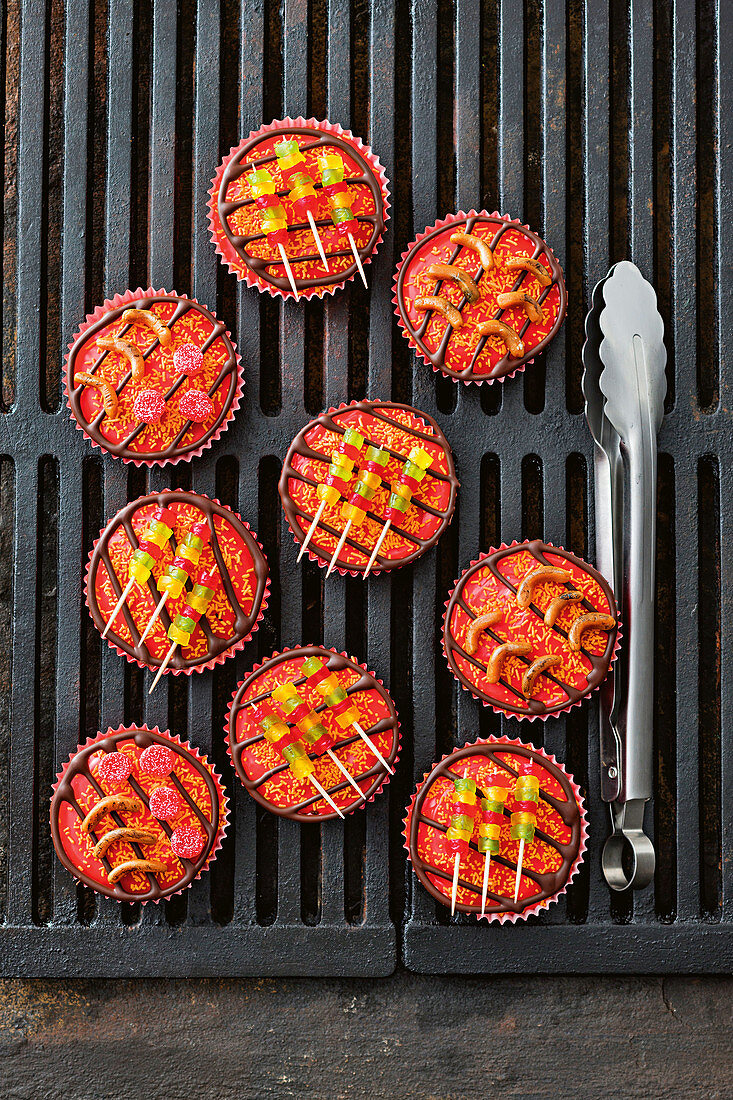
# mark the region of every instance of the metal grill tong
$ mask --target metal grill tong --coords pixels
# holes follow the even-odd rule
[[[666,390],[664,328],[653,289],[634,264],[624,261],[615,265],[593,291],[592,307],[586,319],[586,341],[583,348],[585,413],[593,438],[597,565],[612,584],[623,617],[626,650],[600,689],[601,796],[610,806],[613,831],[603,848],[602,865],[607,883],[615,890],[646,887],[654,875],[655,859],[653,844],[644,832],[644,809],[653,792],[654,634],[657,458],[657,434],[662,423]]]

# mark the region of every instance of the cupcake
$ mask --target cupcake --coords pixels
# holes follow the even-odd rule
[[[50,822],[54,846],[61,863],[83,884],[119,902],[157,902],[185,889],[209,867],[221,844],[227,826],[227,798],[221,780],[205,756],[170,733],[144,727],[123,727],[98,734],[76,749],[58,775],[51,802]]]
[[[386,689],[365,667],[343,653],[311,645],[284,650],[258,666],[239,684],[230,703],[225,727],[228,751],[240,780],[255,800],[274,814],[301,822],[321,822],[341,817],[371,801],[387,782],[397,761],[400,737],[396,708]]]
[[[264,551],[247,524],[235,513],[217,501],[192,492],[167,490],[139,498],[121,509],[104,528],[91,553],[86,578],[86,600],[95,625],[117,652],[141,667],[159,670],[174,639],[180,641],[167,669],[175,675],[210,669],[241,649],[255,631],[268,603],[269,573]],[[209,577],[212,595],[198,622],[180,622],[192,596],[191,585]],[[190,635],[188,642],[169,631],[184,628]],[[127,597],[116,615],[111,619],[124,591]]]
[[[527,227],[506,215],[470,212],[448,216],[420,234],[400,259],[394,286],[395,311],[404,336],[422,360],[455,381],[489,383],[514,375],[545,349],[563,322],[566,310],[566,292],[562,271],[549,246]]]
[[[146,466],[175,464],[201,454],[225,431],[239,404],[243,384],[238,353],[224,325],[205,307],[193,300],[170,292],[139,289],[106,301],[88,316],[75,335],[66,358],[65,390],[72,418],[94,445],[127,462]]]
[[[424,777],[408,807],[404,833],[409,859],[422,885],[435,900],[458,911],[501,923],[515,922],[542,911],[564,893],[582,861],[587,839],[587,817],[579,787],[554,757],[516,740],[490,737],[445,755]]]
[[[310,559],[329,567],[347,524],[347,510],[352,518],[349,535],[340,548],[334,565],[341,574],[364,575],[370,563],[372,572],[387,572],[414,561],[436,545],[452,518],[459,486],[450,446],[434,419],[407,405],[380,401],[360,401],[328,410],[302,428],[293,441],[284,462],[279,485],[280,498],[296,542],[302,547],[306,541]],[[359,510],[355,516],[348,502],[353,497]],[[357,495],[372,492],[371,498]]]
[[[232,148],[216,172],[210,192],[209,211],[210,232],[217,252],[236,277],[277,298],[320,297],[342,287],[357,274],[363,275],[382,238],[389,209],[387,179],[378,159],[360,139],[330,122],[299,118],[271,122]]]
[[[457,582],[446,605],[443,634],[444,651],[455,678],[485,705],[500,713],[532,719],[560,713],[579,703],[603,681],[615,656],[619,637],[617,608],[610,586],[595,569],[568,551],[535,540],[493,549],[472,563]]]

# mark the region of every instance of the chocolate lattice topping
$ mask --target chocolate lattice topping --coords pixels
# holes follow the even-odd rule
[[[243,751],[264,740],[262,733],[237,741],[237,718],[242,711],[270,697],[273,689],[245,697],[253,684],[267,673],[292,660],[316,657],[326,661],[329,672],[338,673],[348,669],[359,677],[352,685],[344,688],[349,698],[357,702],[360,694],[373,691],[379,695],[388,708],[388,717],[363,729],[370,738],[392,730],[392,745],[390,751],[384,755],[391,767],[396,762],[399,745],[399,723],[394,703],[384,686],[370,673],[349,657],[319,646],[302,646],[274,654],[238,685],[229,708],[226,727],[229,752],[237,774],[245,787],[258,803],[275,814],[301,822],[321,822],[338,819],[337,814],[330,810],[324,814],[308,812],[322,798],[314,789],[311,797],[287,807],[276,805],[262,794],[261,788],[267,780],[288,770],[285,760],[253,779],[248,775],[242,759]],[[381,761],[373,757],[373,766],[353,776],[360,785],[365,778],[370,780],[360,801],[354,793],[353,803],[341,806],[343,812],[349,812],[374,797],[389,776]],[[344,731],[338,738],[334,751],[359,743],[362,738],[355,732]],[[332,798],[339,793],[353,791],[348,781],[339,774],[339,782],[325,787]],[[325,702],[312,707],[318,715],[328,709]],[[297,688],[306,682],[306,678],[301,676],[291,679]],[[291,678],[289,673],[281,681]]]
[[[207,864],[223,826],[220,816],[220,785],[206,764],[177,741],[156,731],[131,727],[108,732],[107,736],[94,740],[79,750],[65,767],[51,801],[51,831],[55,850],[63,865],[85,885],[119,902],[135,902],[158,901],[189,886]],[[82,822],[86,815],[77,798],[73,786],[74,777],[82,776],[101,799],[107,794],[95,777],[89,765],[90,757],[101,750],[106,753],[117,751],[118,743],[132,740],[141,750],[156,744],[164,746],[183,759],[205,781],[213,811],[211,820],[192,797],[179,777],[173,772],[166,781],[174,786],[183,801],[194,814],[206,836],[206,844],[196,860],[176,857],[181,866],[181,877],[177,880],[162,887],[153,871],[145,871],[150,887],[146,893],[126,891],[119,882],[112,884],[101,883],[84,872],[71,860],[64,846],[60,829],[59,814],[62,803],[70,804]],[[132,774],[128,781],[132,791],[147,811],[152,823],[160,827],[169,839],[173,832],[171,826],[151,813],[148,796]],[[110,815],[117,828],[123,828],[126,822],[121,814],[114,810]],[[145,859],[145,849],[133,841],[131,845],[137,859]],[[109,875],[114,866],[108,853],[100,858]],[[95,830],[90,830],[90,839],[94,844],[100,839]]]
[[[66,381],[70,408],[77,422],[95,443],[116,457],[135,462],[166,462],[197,453],[218,433],[228,416],[241,385],[236,352],[225,326],[207,308],[192,300],[171,294],[156,294],[127,299],[82,328],[67,356]],[[203,434],[186,443],[186,434],[196,426],[189,419],[163,449],[149,452],[132,449],[131,445],[149,425],[140,422],[122,439],[116,442],[107,438],[100,429],[106,415],[102,408],[92,420],[87,420],[80,405],[84,385],[75,385],[77,362],[81,352],[95,336],[115,325],[127,309],[149,310],[155,303],[174,303],[175,310],[165,325],[175,334],[175,324],[192,311],[201,315],[212,328],[200,349],[205,354],[219,338],[223,341],[227,356],[208,392],[210,399],[226,384],[227,390],[223,404],[216,417]],[[167,406],[187,379],[182,373],[163,395]],[[95,375],[110,352],[100,348],[97,358],[87,369],[89,374]],[[129,370],[115,388],[118,397],[133,379]],[[142,354],[145,361],[160,345],[157,337]],[[132,327],[131,321],[114,331],[114,336],[123,337]],[[146,377],[140,384],[141,388],[154,383],[154,378]]]
[[[583,838],[584,815],[577,801],[574,785],[564,770],[542,753],[519,743],[498,740],[467,745],[455,751],[436,764],[420,785],[408,811],[405,833],[410,860],[421,883],[435,900],[450,908],[451,872],[424,858],[419,849],[418,832],[421,824],[438,836],[445,834],[447,826],[424,813],[424,804],[436,781],[442,778],[452,781],[463,777],[467,760],[484,757],[505,774],[504,779],[513,784],[518,771],[503,757],[509,755],[532,760],[534,774],[540,779],[539,798],[558,814],[565,827],[570,830],[570,838],[566,843],[550,835],[538,825],[535,832],[535,843],[545,844],[562,858],[557,870],[547,872],[537,871],[523,863],[522,876],[536,884],[537,892],[529,896],[520,896],[515,904],[513,897],[488,890],[486,912],[490,916],[509,914],[519,915],[555,897],[566,885],[576,868]],[[456,909],[464,913],[478,915],[481,911],[482,884],[459,876],[458,886],[476,896],[477,901],[471,905],[457,900]],[[559,799],[543,789],[542,771],[554,777],[565,795],[565,799]],[[494,854],[491,862],[510,871],[512,884],[518,865],[503,854]],[[447,895],[437,888],[430,875],[446,882],[448,888]],[[488,794],[477,784],[477,802]],[[505,807],[504,812],[507,830],[512,812]],[[478,854],[477,841],[472,838],[469,847]]]
[[[210,546],[222,581],[222,586],[235,617],[233,631],[229,637],[216,637],[204,613],[199,624],[207,640],[207,651],[203,656],[185,657],[178,646],[168,667],[173,671],[188,671],[204,667],[211,661],[223,659],[228,650],[240,648],[255,629],[266,601],[269,573],[267,561],[257,540],[247,525],[231,510],[211,499],[198,494],[181,490],[167,490],[139,498],[122,508],[105,527],[91,555],[87,579],[87,601],[92,618],[101,634],[107,622],[100,610],[96,590],[96,580],[99,567],[103,563],[110,578],[117,598],[121,596],[127,580],[118,576],[113,565],[109,549],[110,540],[122,527],[134,551],[140,542],[131,521],[138,510],[151,506],[169,507],[179,502],[192,506],[206,518],[211,532]],[[222,552],[213,517],[221,517],[250,553],[256,583],[251,611],[247,612],[241,606]],[[116,632],[114,623],[107,636],[109,643],[122,650],[130,660],[154,669],[162,665],[162,657],[153,656],[149,648],[150,634],[141,646],[140,639],[146,624],[136,623],[127,602],[120,611],[118,619],[123,617],[133,639],[133,645]],[[156,605],[160,597],[152,573],[147,583]],[[159,618],[167,631],[171,618],[165,606]]]
[[[520,369],[546,348],[562,324],[567,308],[567,295],[561,267],[548,246],[536,233],[514,221],[504,220],[500,215],[474,214],[452,218],[415,242],[400,263],[395,285],[395,289],[401,324],[424,356],[435,368],[458,381],[494,381]],[[468,364],[459,371],[446,364],[446,355],[454,330],[448,320],[439,347],[432,351],[424,339],[434,310],[426,310],[417,326],[412,323],[404,291],[405,280],[409,278],[412,259],[418,251],[423,252],[427,242],[454,232],[474,233],[477,226],[492,226],[494,235],[484,237],[493,254],[506,231],[513,229],[522,234],[533,247],[532,258],[541,260],[549,266],[550,283],[542,289],[538,301],[540,307],[556,285],[559,293],[559,309],[552,328],[537,344],[527,347],[523,355],[514,359],[507,351],[491,371],[482,373],[475,369],[488,338],[486,334],[479,337]],[[474,252],[464,244],[449,245],[452,250],[444,262],[453,265],[461,254],[475,257],[476,267],[465,271],[480,288],[485,271]],[[526,278],[531,278],[531,271],[519,269],[511,285],[506,288],[508,292],[519,291]],[[437,279],[425,293],[429,298],[439,295],[443,279]],[[460,315],[472,303],[467,295],[456,307]],[[532,323],[528,316],[517,335],[524,337]],[[507,310],[497,305],[491,316],[498,321]]]

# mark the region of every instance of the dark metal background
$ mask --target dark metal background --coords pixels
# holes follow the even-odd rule
[[[733,53],[730,6],[715,3],[578,0],[357,0],[155,1],[28,0],[3,5],[1,88],[5,118],[0,475],[1,871],[0,967],[4,975],[388,974],[400,960],[417,971],[726,971],[733,967],[733,792],[730,556],[732,435],[728,383],[720,371],[731,352],[730,132]],[[670,392],[662,431],[659,493],[656,799],[648,814],[660,855],[655,886],[635,897],[612,896],[602,882],[598,853],[609,823],[599,796],[596,703],[543,725],[501,721],[453,684],[438,648],[438,628],[449,585],[479,550],[515,538],[540,536],[593,557],[590,439],[582,417],[580,348],[588,293],[613,261],[628,256],[655,282],[667,328]],[[453,744],[498,731],[532,740],[558,755],[588,791],[592,845],[576,884],[545,917],[514,929],[479,926],[436,909],[405,867],[400,822],[416,777]],[[145,675],[110,652],[92,626],[80,593],[83,565],[98,528],[127,500],[149,489],[180,485],[217,496],[249,520],[266,546],[274,594],[263,626],[244,652],[212,673],[176,679],[147,699]],[[392,219],[365,291],[356,285],[324,303],[284,307],[236,284],[216,260],[205,221],[206,192],[221,155],[259,123],[287,113],[332,117],[370,142],[386,167],[393,195]],[[167,726],[212,752],[234,800],[233,828],[211,872],[182,897],[141,913],[79,890],[52,854],[47,800],[55,771],[80,738],[123,720]],[[226,436],[190,468],[145,473],[98,455],[73,427],[61,398],[62,353],[80,318],[107,294],[148,283],[196,295],[228,323],[242,353],[247,381],[243,406]],[[436,551],[389,579],[329,579],[310,562],[300,568],[274,492],[281,458],[297,428],[326,405],[365,396],[408,400],[437,418],[454,447],[462,489],[455,521]],[[404,726],[402,763],[386,794],[347,822],[305,829],[260,812],[231,774],[222,731],[225,706],[238,677],[275,647],[302,641],[346,647],[390,685]],[[567,322],[544,359],[504,386],[462,388],[419,365],[396,329],[390,295],[395,262],[414,233],[448,211],[475,206],[518,214],[547,238],[566,270],[570,304]]]

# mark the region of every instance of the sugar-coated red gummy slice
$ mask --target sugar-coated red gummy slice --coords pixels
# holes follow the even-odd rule
[[[149,797],[150,812],[160,820],[170,821],[178,815],[182,808],[182,801],[177,791],[171,787],[161,786],[153,790]]]
[[[173,752],[163,745],[153,744],[144,750],[140,757],[140,767],[143,772],[153,778],[164,779],[170,775],[175,765],[175,756]]]
[[[140,391],[136,396],[133,403],[133,414],[135,419],[147,424],[157,423],[162,417],[165,410],[165,398],[156,389],[146,389]]]
[[[128,756],[119,752],[111,752],[104,755],[99,761],[96,769],[98,778],[108,785],[120,785],[128,779],[132,771],[132,762]]]
[[[179,401],[179,410],[185,418],[195,423],[202,423],[212,416],[214,411],[214,404],[207,394],[200,390],[192,389],[182,395]]]
[[[194,826],[188,825],[182,825],[173,832],[170,839],[171,850],[180,858],[191,859],[196,859],[203,849],[207,839],[202,832]]]
[[[174,353],[173,360],[174,367],[178,372],[190,377],[199,373],[203,367],[203,354],[200,348],[192,344],[185,344],[177,348]]]

